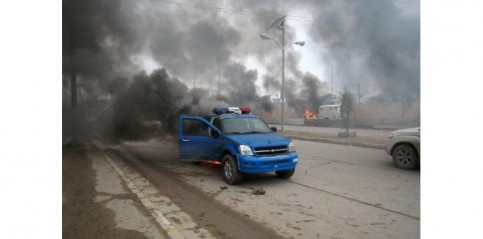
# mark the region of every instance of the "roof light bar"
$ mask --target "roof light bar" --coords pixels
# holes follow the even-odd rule
[[[251,112],[250,108],[246,107],[239,108],[237,107],[219,107],[213,109],[213,113],[218,115],[231,113],[240,114],[247,114]]]
[[[228,108],[230,113],[240,114],[242,113],[240,109],[241,108],[235,107],[230,107]]]
[[[239,108],[242,114],[249,114],[251,111],[252,110],[248,107],[241,107]]]
[[[219,115],[229,113],[229,112],[228,108],[214,108],[213,111],[214,114]]]

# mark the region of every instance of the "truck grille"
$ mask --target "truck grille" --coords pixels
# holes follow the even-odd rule
[[[270,147],[263,147],[255,148],[255,152],[257,155],[264,156],[269,155],[284,154],[288,152],[287,147],[288,146],[272,146]]]
[[[289,163],[293,160],[280,160],[278,161],[272,161],[262,162],[259,164],[266,165],[280,164],[285,163]]]

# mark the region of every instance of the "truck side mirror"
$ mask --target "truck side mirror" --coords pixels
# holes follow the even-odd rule
[[[277,132],[277,128],[275,127],[270,127],[270,128],[273,132]]]

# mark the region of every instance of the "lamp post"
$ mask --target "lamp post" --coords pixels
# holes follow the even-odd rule
[[[281,131],[284,131],[284,103],[285,89],[284,85],[285,79],[285,49],[286,51],[285,42],[285,29],[284,25],[286,16],[285,16],[278,18],[273,22],[269,28],[269,29],[273,28],[277,28],[277,29],[282,31],[282,45],[278,44],[272,37],[265,33],[261,33],[260,35],[261,39],[266,40],[271,40],[281,49],[282,53],[282,81],[281,98],[282,102],[281,115]],[[304,41],[299,41],[292,43],[298,45],[302,46],[306,45]]]

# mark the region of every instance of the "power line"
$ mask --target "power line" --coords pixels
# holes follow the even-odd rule
[[[254,16],[270,18],[279,17],[279,15],[271,14],[262,14],[252,11],[241,9],[236,9],[217,6],[212,6],[196,4],[170,0],[150,0],[153,2],[166,5],[174,5],[182,7],[192,8],[211,11],[216,12],[221,12],[237,14],[241,15]],[[318,20],[311,18],[299,16],[284,14],[289,18],[293,20],[302,21],[309,21],[313,22]]]

